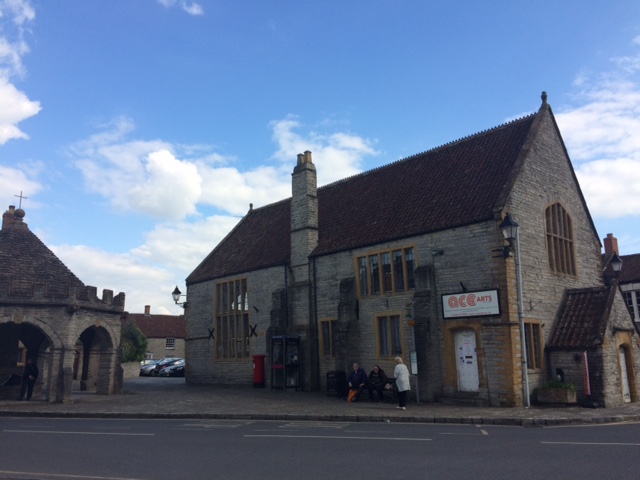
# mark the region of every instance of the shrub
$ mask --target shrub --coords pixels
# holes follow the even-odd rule
[[[576,393],[576,386],[571,383],[566,383],[556,379],[551,379],[546,384],[542,385],[541,389],[557,389],[568,390]]]
[[[122,358],[122,362],[129,362],[140,361],[145,358],[147,350],[147,338],[135,324],[129,322],[124,327],[123,325],[121,340]]]

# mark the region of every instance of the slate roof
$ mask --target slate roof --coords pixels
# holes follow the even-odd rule
[[[32,296],[34,284],[44,284],[46,295],[53,297],[65,297],[69,295],[69,287],[74,286],[80,289],[84,287],[83,282],[74,274],[65,265],[36,235],[32,233],[22,219],[25,213],[18,208],[15,222],[11,225],[5,226],[0,232],[0,283],[8,283],[11,295],[19,295]]]
[[[123,323],[129,321],[134,323],[144,334],[148,338],[173,338],[182,339],[186,338],[186,319],[184,315],[166,315],[152,314],[148,315],[142,314],[129,314],[127,318],[123,319]]]
[[[319,242],[312,255],[318,256],[475,223],[493,218],[493,210],[512,174],[512,169],[522,150],[537,114],[533,114],[526,117],[358,175],[318,188]],[[217,278],[287,263],[290,255],[290,221],[291,198],[250,211],[187,278],[187,285]]]
[[[547,349],[567,349],[595,347],[603,343],[610,312],[617,287],[615,283],[605,287],[596,287],[567,290],[564,300],[559,312],[559,317],[556,322],[547,343]]]

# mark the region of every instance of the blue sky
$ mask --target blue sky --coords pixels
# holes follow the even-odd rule
[[[298,153],[311,149],[321,185],[442,145],[538,110],[542,90],[547,92],[601,239],[611,232],[619,239],[621,254],[640,253],[640,2],[623,0],[509,1],[397,1],[175,0],[0,0],[0,210],[18,204],[21,191],[28,225],[86,284],[127,293],[126,310],[140,312],[149,304],[153,313],[180,313],[169,296],[177,283],[184,292],[184,279],[249,209],[250,202],[258,207],[290,196],[290,175]]]

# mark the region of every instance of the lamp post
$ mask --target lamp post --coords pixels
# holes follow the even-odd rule
[[[615,251],[609,260],[609,265],[611,265],[612,269],[616,275],[621,271],[623,261],[622,260]]]
[[[172,293],[172,297],[175,303],[175,304],[181,306],[185,310],[188,306],[187,302],[179,303],[179,301],[180,297],[185,296],[186,298],[186,295],[182,295],[177,285]]]
[[[522,274],[521,269],[520,243],[519,238],[519,224],[513,220],[508,213],[500,225],[504,238],[509,241],[510,247],[515,243],[515,257],[517,284],[518,314],[521,341],[521,345],[523,385],[523,390],[526,407],[530,407],[527,352],[526,336],[523,313]]]

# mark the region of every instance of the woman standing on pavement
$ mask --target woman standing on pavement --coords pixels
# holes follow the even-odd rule
[[[399,405],[395,408],[399,408],[406,411],[406,403],[407,393],[410,389],[409,372],[401,357],[397,356],[395,359],[396,365],[394,371],[394,377],[396,381],[396,385],[398,392],[398,397]]]

